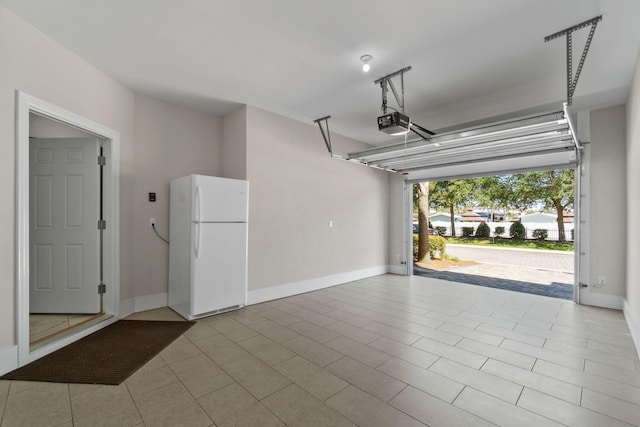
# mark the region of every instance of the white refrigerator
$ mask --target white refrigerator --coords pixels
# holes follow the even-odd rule
[[[169,288],[168,299],[169,307],[185,318],[191,320],[242,307],[246,304],[247,280],[248,181],[198,175],[191,175],[170,181],[170,240]]]

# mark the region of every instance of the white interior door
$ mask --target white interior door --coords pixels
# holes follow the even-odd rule
[[[29,205],[30,229],[30,284],[29,303],[30,313],[98,313],[100,309],[98,290],[99,280],[99,231],[97,226],[99,217],[99,169],[98,165],[99,143],[98,138],[66,138],[62,139],[30,139],[30,201]]]

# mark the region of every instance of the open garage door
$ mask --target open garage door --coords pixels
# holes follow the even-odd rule
[[[565,106],[564,111],[555,112],[495,123],[432,136],[428,138],[347,154],[347,160],[403,174],[407,182],[416,182],[499,174],[540,169],[555,169],[575,167],[580,163],[580,147],[574,135],[573,127]]]

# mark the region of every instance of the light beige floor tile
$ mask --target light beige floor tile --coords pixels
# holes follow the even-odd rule
[[[468,338],[464,338],[455,347],[462,349],[517,366],[528,370],[532,369],[536,359],[533,357],[479,342]]]
[[[566,368],[562,366],[541,360],[538,360],[535,365],[533,371],[551,377],[605,394],[623,400],[640,405],[640,388],[621,383],[604,377]]]
[[[103,386],[88,392],[80,394],[71,399],[71,405],[73,417],[73,425],[76,427],[88,426],[86,427],[105,426],[123,427],[134,426],[143,421],[125,384],[124,383],[118,386]]]
[[[514,330],[516,332],[523,333],[529,335],[537,336],[541,338],[548,339],[555,339],[572,344],[578,346],[582,346],[586,348],[588,340],[585,338],[568,335],[549,330],[547,330],[525,325],[517,325]],[[520,339],[515,341],[521,341]]]
[[[44,383],[34,382],[30,384],[19,384],[22,382],[12,382],[6,403],[2,420],[2,427],[33,425],[59,425],[72,421],[71,403],[67,384]],[[17,390],[13,391],[14,385]]]
[[[473,368],[478,369],[486,362],[487,357],[461,349],[433,340],[426,338],[422,338],[422,339],[413,344],[413,346],[426,351]]]
[[[550,349],[537,347],[511,340],[505,339],[500,347],[504,349],[509,350],[547,361],[565,366],[572,369],[581,370],[584,368],[584,359],[576,356],[560,353]]]
[[[390,358],[390,356],[371,347],[364,345],[345,337],[340,337],[328,342],[326,345],[342,353],[371,367],[375,367],[379,365]]]
[[[635,348],[624,347],[611,344],[604,343],[597,341],[589,339],[587,344],[587,348],[591,350],[595,350],[601,352],[618,356],[634,360],[638,360],[638,354]]]
[[[202,351],[186,338],[181,336],[159,353],[160,355],[167,364],[170,364],[182,360],[193,357],[202,353]]]
[[[546,339],[542,337],[527,334],[511,330],[505,329],[491,325],[486,324],[482,324],[476,330],[503,337],[501,338],[508,338],[512,340],[540,347],[544,345]]]
[[[215,335],[219,334],[219,332],[204,322],[200,320],[182,335],[193,342],[194,341],[209,337]]]
[[[238,342],[258,335],[258,333],[249,327],[233,319],[230,319],[223,322],[218,322],[211,324],[212,327],[229,339],[237,343]]]
[[[626,347],[632,347],[633,345],[631,338],[627,334],[623,335],[605,332],[599,333],[591,332],[591,327],[580,329],[569,328],[569,327],[557,325],[553,327],[552,331],[559,334],[581,338],[586,340],[590,339],[601,342]]]
[[[136,397],[179,381],[177,377],[165,362],[160,356],[158,355],[125,380],[125,382],[132,396]]]
[[[336,321],[333,323],[325,326],[325,328],[334,332],[363,344],[367,344],[381,337],[379,335],[364,329],[342,321]]]
[[[393,377],[346,356],[326,367],[328,371],[377,398],[387,403],[391,399],[406,387],[406,383],[400,381]]]
[[[326,315],[334,319],[359,327],[363,327],[372,322],[371,320],[359,316],[350,312],[342,310],[335,310],[330,312],[326,313]]]
[[[368,319],[374,322],[382,323],[388,326],[399,328],[403,327],[406,323],[406,321],[392,315],[386,314],[385,313],[368,309],[357,314],[360,316]]]
[[[299,321],[299,322],[291,324],[287,326],[290,329],[319,343],[324,344],[340,336],[337,333],[316,325],[306,321]]]
[[[265,303],[275,309],[279,310],[286,313],[293,314],[299,312],[303,308],[296,304],[287,301],[287,298],[271,301]]]
[[[588,389],[584,389],[582,397],[582,406],[605,415],[636,426],[640,425],[640,406],[617,399]]]
[[[140,320],[163,321],[186,321],[184,318],[172,310],[168,307],[164,307],[162,308],[154,309],[135,313],[127,317],[126,316],[126,320]]]
[[[104,386],[105,385],[93,384],[69,384],[69,393],[72,400],[81,394],[89,392],[94,391]]]
[[[490,334],[473,329],[471,329],[461,326],[449,323],[445,323],[437,329],[483,343],[494,346],[498,346],[502,342],[504,338],[499,336]]]
[[[172,383],[164,387],[155,390],[134,398],[136,405],[142,416],[144,424],[148,427],[161,426],[191,426],[196,427],[200,426],[207,427],[213,425],[212,421],[184,387],[181,383]]]
[[[281,343],[290,339],[297,337],[299,334],[293,331],[270,320],[264,320],[264,321],[250,325],[251,328],[270,339],[276,342]]]
[[[197,398],[203,395],[219,389],[233,383],[233,379],[205,355],[201,354],[192,358],[183,360],[169,365],[171,369],[193,396]]]
[[[458,426],[489,427],[495,425],[468,412],[412,387],[407,387],[397,396],[389,404],[431,427]]]
[[[528,369],[524,369],[505,363],[491,359],[480,369],[485,372],[523,386],[539,391],[575,404],[579,405],[582,391],[581,387],[533,372]]]
[[[330,407],[326,405],[297,386],[292,384],[288,387],[270,396],[261,402],[289,426],[319,427],[355,426],[350,421]]]
[[[448,378],[396,358],[392,358],[378,367],[378,370],[396,378],[401,381],[450,403],[464,389],[464,384],[452,380]]]
[[[453,346],[459,342],[462,338],[461,336],[453,334],[426,326],[410,322],[404,326],[405,329],[414,333],[421,335],[422,337],[441,342],[445,344]]]
[[[555,340],[547,340],[544,347],[546,349],[552,350],[557,353],[570,355],[584,359],[591,360],[635,372],[635,364],[634,360],[595,350],[591,350],[586,348],[578,347]]]
[[[433,318],[446,323],[463,327],[469,329],[474,329],[481,324],[480,322],[460,316],[461,312],[455,315],[449,315],[443,313],[437,310],[427,313],[423,316],[426,317]]]
[[[259,313],[261,316],[278,324],[282,326],[286,326],[300,321],[300,318],[276,309],[274,308],[270,308],[266,310]]]
[[[385,426],[424,427],[424,425],[413,418],[387,404],[360,390],[352,386],[349,386],[338,394],[327,401],[327,404],[358,425],[365,426]]]
[[[225,364],[221,366],[231,377],[251,393],[256,398],[259,400],[285,387],[291,383],[289,380],[274,369],[253,356],[249,356]]]
[[[323,367],[337,360],[343,356],[343,354],[322,344],[316,342],[304,336],[299,336],[282,343],[282,345],[317,365]]]
[[[429,371],[436,373],[463,384],[473,387],[478,390],[514,404],[518,399],[523,387],[520,385],[476,369],[470,368],[461,364],[441,358],[429,368]]]
[[[512,427],[559,427],[563,425],[561,424],[525,409],[506,402],[502,400],[476,390],[470,387],[466,387],[460,394],[454,402],[454,406],[458,407],[499,426]]]
[[[303,309],[293,314],[301,319],[302,319],[321,327],[328,325],[336,321],[333,318],[307,309]]]
[[[629,370],[617,368],[612,366],[588,360],[585,363],[585,372],[591,374],[603,377],[636,387],[640,387],[640,372],[630,372]]]
[[[597,412],[584,408],[536,391],[531,389],[525,388],[518,402],[518,406],[534,412],[563,424],[588,427],[621,427],[629,425]]]
[[[11,382],[7,380],[0,380],[0,422],[1,422],[6,402],[8,395]]]
[[[349,384],[326,370],[319,367],[300,356],[297,356],[274,366],[274,368],[309,393],[320,400],[324,401],[343,389]]]
[[[241,309],[230,312],[230,318],[235,320],[247,326],[251,326],[258,323],[265,321],[267,319],[255,312],[250,311],[245,308]]]
[[[251,355],[235,343],[221,334],[220,334],[196,341],[195,340],[195,345],[206,355],[219,365]]]
[[[392,327],[378,322],[372,322],[363,328],[380,336],[384,336],[391,339],[395,340],[408,345],[412,344],[422,337],[420,335],[407,331],[403,327],[399,328]]]
[[[369,344],[369,346],[388,354],[426,369],[437,360],[439,356],[399,342],[385,337],[382,337],[377,340]]]
[[[237,343],[237,344],[259,359],[271,366],[275,365],[296,356],[296,353],[291,351],[269,339],[263,336],[257,336]]]
[[[464,311],[458,315],[460,317],[468,320],[472,320],[481,323],[474,329],[479,329],[480,326],[491,326],[510,331],[512,331],[516,324],[515,322],[506,321],[492,317],[489,315],[483,315],[466,311]]]
[[[234,383],[226,387],[206,395],[199,398],[198,402],[218,427],[228,426],[257,427],[268,427],[285,426],[279,419],[243,388],[236,383]]]
[[[436,329],[441,325],[446,322],[439,320],[432,318],[416,315],[408,315],[404,317],[408,322]]]

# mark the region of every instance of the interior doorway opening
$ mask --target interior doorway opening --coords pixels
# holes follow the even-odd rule
[[[16,282],[17,310],[18,363],[22,366],[85,336],[117,320],[119,305],[119,134],[108,128],[22,92],[17,92],[17,122],[16,141],[17,151],[16,234],[17,278]],[[36,331],[33,326],[38,321],[33,315],[46,316],[51,324]]]
[[[575,257],[574,244],[578,232],[575,220],[575,168],[567,168],[491,176],[433,181],[429,183],[416,183],[412,185],[412,226],[413,274],[482,286],[509,290],[570,300],[575,300]],[[420,239],[428,239],[429,245],[419,246]]]

